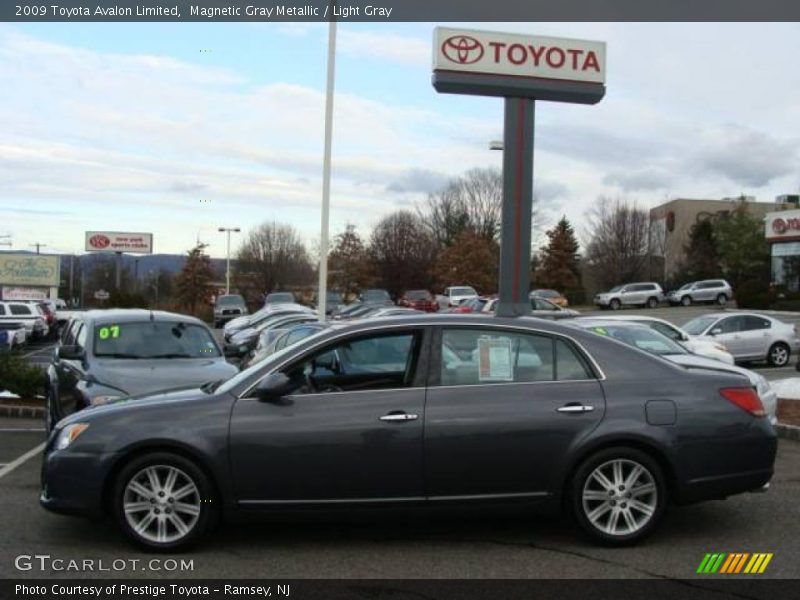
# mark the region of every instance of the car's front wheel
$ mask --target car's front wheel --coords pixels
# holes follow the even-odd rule
[[[769,349],[767,359],[769,364],[774,367],[782,367],[788,364],[790,356],[790,350],[788,346],[781,342],[779,342],[772,345]]]
[[[207,475],[195,464],[182,456],[166,452],[156,452],[135,458],[121,470],[117,479],[113,498],[115,514],[122,530],[136,543],[151,550],[169,551],[183,548],[198,540],[214,520],[216,507],[213,501],[213,488]]]
[[[692,301],[691,297],[687,295],[681,298],[680,302],[682,306],[687,307],[691,305]]]
[[[619,447],[600,451],[587,459],[578,469],[573,478],[571,488],[571,499],[573,512],[581,528],[597,541],[608,544],[619,545],[634,543],[651,533],[662,515],[666,505],[667,491],[662,471],[657,462],[644,452],[631,448]]]

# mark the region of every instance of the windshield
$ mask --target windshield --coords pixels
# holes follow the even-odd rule
[[[622,285],[617,285],[619,286],[615,286],[609,290],[609,294],[610,293],[618,292],[622,290],[624,286]]]
[[[700,335],[711,325],[717,320],[717,317],[710,317],[707,316],[703,317],[698,317],[690,321],[683,326],[684,331],[685,331],[691,335]]]
[[[163,358],[198,358],[217,357],[221,355],[218,347],[208,330],[202,326],[180,322],[158,321],[146,321],[99,324],[95,326],[94,336],[94,354],[98,357],[144,359]]]
[[[405,293],[405,297],[409,300],[415,301],[418,300],[431,300],[431,295],[428,291],[424,290],[413,290]]]
[[[363,300],[367,302],[383,301],[390,299],[388,292],[384,290],[366,290],[362,295]]]
[[[295,300],[293,294],[289,292],[284,292],[282,293],[273,293],[269,294],[266,298],[266,303],[294,303]]]
[[[560,296],[559,292],[552,290],[542,289],[544,290],[535,290],[534,293],[535,296],[546,298],[555,298]]]
[[[613,338],[628,345],[656,355],[666,355],[689,354],[682,346],[660,333],[647,327],[641,326],[593,325],[587,328],[594,333]]]
[[[680,287],[679,290],[687,290],[691,288],[694,284],[692,283],[687,283]]]
[[[230,379],[227,380],[216,390],[220,393],[228,393],[236,386],[245,381],[263,366],[263,362],[253,364]],[[285,356],[289,355],[294,349],[293,344],[277,351],[269,356],[269,361],[278,360]],[[307,337],[306,340],[312,340],[322,334],[327,332],[327,329],[322,329]]]
[[[226,305],[224,306],[236,305],[236,306],[244,304],[242,297],[237,295],[229,295],[225,296],[221,296],[217,298],[217,305],[220,306]]]
[[[451,289],[451,295],[461,296],[462,295],[476,295],[476,291],[470,287],[459,287]]]

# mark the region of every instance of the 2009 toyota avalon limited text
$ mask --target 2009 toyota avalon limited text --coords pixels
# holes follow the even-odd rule
[[[224,382],[86,409],[60,420],[49,439],[43,464],[41,502],[47,510],[87,516],[111,515],[130,539],[151,549],[170,550],[197,541],[218,519],[233,520],[253,511],[292,508],[447,506],[455,504],[520,504],[542,511],[568,510],[590,538],[612,544],[634,543],[654,531],[669,502],[684,504],[763,489],[772,476],[777,437],[748,378],[701,367],[688,369],[609,338],[570,326],[527,317],[513,319],[476,315],[433,315],[384,319],[331,327],[279,352]]]

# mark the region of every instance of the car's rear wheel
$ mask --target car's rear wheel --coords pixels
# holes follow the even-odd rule
[[[686,295],[681,298],[680,302],[682,306],[687,307],[691,305],[692,301],[690,296]]]
[[[658,307],[658,299],[654,297],[652,297],[648,299],[647,303],[647,307],[651,309],[654,309]]]
[[[790,354],[790,349],[786,344],[779,342],[772,345],[769,349],[767,359],[769,364],[774,367],[783,367],[789,362]]]
[[[719,294],[716,299],[717,304],[723,306],[727,303],[728,297],[724,294]]]
[[[664,476],[658,463],[647,454],[636,449],[620,447],[603,450],[588,458],[577,470],[572,480],[571,497],[573,512],[581,528],[595,540],[606,544],[621,545],[637,542],[652,532],[663,513],[666,505],[667,493]]]
[[[122,530],[136,543],[151,550],[168,551],[184,548],[198,540],[214,520],[216,508],[213,502],[213,488],[207,475],[191,461],[179,455],[166,452],[157,452],[135,458],[122,469],[117,479],[113,498],[115,514]]]
[[[609,304],[609,307],[613,310],[619,310],[621,306],[620,300],[616,299],[612,299]]]

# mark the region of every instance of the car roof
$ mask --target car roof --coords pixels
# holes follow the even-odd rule
[[[621,320],[602,318],[598,318],[596,319],[574,319],[570,320],[573,325],[574,326],[582,328],[597,327],[597,326],[622,327],[634,329],[638,329],[652,331],[649,327],[640,323],[621,321]]]
[[[585,315],[587,316],[576,317],[575,320],[582,321],[601,321],[628,322],[637,322],[654,321],[668,324],[674,327],[679,327],[664,319],[656,317],[644,315],[592,315]]]
[[[110,322],[120,323],[129,322],[138,322],[151,320],[158,322],[179,322],[190,323],[200,325],[205,325],[200,319],[187,315],[164,311],[141,309],[93,309],[78,314],[78,317],[87,322],[93,322],[97,323]]]

